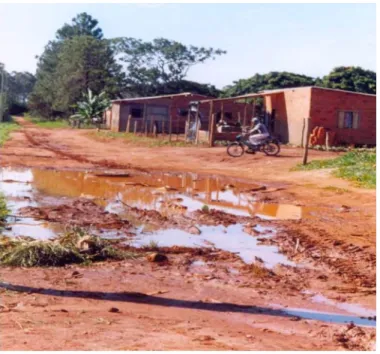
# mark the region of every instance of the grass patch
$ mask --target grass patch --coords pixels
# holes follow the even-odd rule
[[[0,122],[0,147],[8,140],[11,132],[15,130],[19,127],[18,124],[12,121],[8,122]]]
[[[7,206],[5,198],[1,193],[0,195],[0,226],[3,221],[4,221],[7,216],[9,212],[9,209],[8,211]]]
[[[322,187],[323,190],[334,192],[338,194],[343,194],[349,192],[349,190],[346,190],[348,189],[332,186],[325,186],[327,187]]]
[[[326,169],[334,169],[333,174],[334,176],[355,182],[359,186],[365,188],[376,188],[376,150],[371,151],[352,151],[334,159],[318,160],[313,161],[304,166],[301,164],[297,165],[293,170],[303,170]]]
[[[53,120],[47,120],[39,117],[35,117],[28,114],[24,114],[24,119],[34,124],[39,127],[49,129],[56,129],[69,128],[70,126],[68,121],[60,119],[61,120],[57,120],[51,121]]]
[[[86,234],[84,230],[78,228],[74,228],[53,240],[43,241],[36,240],[29,238],[19,238],[15,239],[4,237],[0,238],[0,264],[10,266],[32,267],[41,266],[63,266],[67,264],[79,263],[86,264],[98,261],[103,261],[108,259],[121,260],[135,257],[135,254],[120,249],[116,246],[114,241],[102,239],[100,237]]]
[[[167,146],[174,147],[192,147],[196,146],[192,143],[178,140],[174,140],[174,136],[172,136],[172,141],[168,141],[169,137],[168,135],[164,138],[159,136],[158,138],[141,135],[136,135],[132,133],[117,132],[105,131],[101,131],[97,132],[89,132],[88,136],[94,139],[105,142],[115,140],[120,140],[124,142],[139,146],[156,147],[163,147]],[[201,143],[197,146],[205,146],[206,145]]]

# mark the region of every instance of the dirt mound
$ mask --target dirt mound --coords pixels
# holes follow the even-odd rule
[[[210,210],[206,212],[201,210],[198,210],[192,213],[192,217],[193,217],[199,222],[205,225],[222,225],[226,226],[239,223],[243,223],[252,222],[254,218],[241,216],[236,215],[227,213],[219,210],[214,209],[210,209]]]
[[[27,207],[20,209],[21,215],[54,222],[59,222],[65,224],[84,226],[95,226],[99,228],[116,229],[126,228],[130,226],[129,222],[120,218],[117,214],[110,213],[104,210],[104,209],[93,202],[85,199],[78,199],[68,203],[56,206],[34,207]]]

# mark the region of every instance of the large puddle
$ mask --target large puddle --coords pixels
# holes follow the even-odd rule
[[[0,172],[0,190],[5,196],[12,215],[8,220],[9,228],[1,233],[11,236],[28,236],[40,239],[48,239],[63,231],[65,227],[58,223],[51,223],[31,218],[18,217],[19,209],[26,206],[38,206],[42,198],[49,197],[50,203],[63,203],[66,198],[89,198],[107,210],[128,218],[124,203],[140,209],[156,209],[166,216],[176,212],[187,213],[201,209],[206,205],[210,208],[221,210],[231,214],[247,216],[257,215],[264,218],[295,219],[301,218],[304,211],[301,207],[259,203],[255,202],[255,191],[261,187],[234,179],[204,176],[187,173],[175,175],[166,173],[130,175],[110,175],[106,173],[94,172],[61,171],[38,169],[24,169],[2,168]],[[242,224],[232,225],[228,227],[198,225],[201,235],[194,235],[179,229],[152,230],[138,220],[130,220],[137,227],[136,234],[131,241],[131,245],[142,246],[154,241],[160,246],[213,247],[236,253],[247,263],[254,262],[256,256],[261,258],[269,269],[279,263],[293,265],[284,255],[278,253],[275,246],[257,245],[257,239],[244,232]],[[256,225],[256,231],[260,232],[260,237],[270,237],[275,230],[269,230]],[[118,235],[109,231],[108,236]],[[180,208],[173,208],[173,203]]]

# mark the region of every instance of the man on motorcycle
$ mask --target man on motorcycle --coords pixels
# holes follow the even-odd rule
[[[258,117],[253,117],[252,122],[253,128],[247,133],[251,136],[249,136],[249,141],[253,146],[257,146],[258,145],[264,140],[270,136],[270,135],[266,126],[262,123],[260,121]]]

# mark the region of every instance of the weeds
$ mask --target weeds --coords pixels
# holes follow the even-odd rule
[[[4,221],[7,216],[9,212],[9,210],[7,208],[6,200],[2,194],[0,194],[0,226],[3,221]]]
[[[201,209],[203,213],[209,213],[209,206],[207,205],[203,205]]]
[[[31,122],[39,127],[49,129],[57,129],[68,128],[70,123],[66,120],[47,120],[39,117],[35,117],[28,114],[24,114],[24,119],[30,122]]]
[[[10,133],[18,128],[18,124],[12,121],[10,122],[0,122],[0,147],[9,139]]]
[[[343,194],[349,192],[349,190],[347,189],[342,188],[333,186],[328,186],[321,188],[328,191],[336,192],[335,193],[339,194]]]
[[[151,240],[147,245],[143,246],[143,248],[149,250],[154,251],[158,251],[159,249],[159,243],[157,241],[153,240]]]
[[[318,160],[313,161],[306,165],[298,165],[292,170],[307,170],[320,169],[335,168],[333,174],[337,177],[343,178],[355,182],[358,186],[366,188],[376,188],[376,151],[360,151],[354,150],[334,159]]]
[[[265,278],[270,277],[275,275],[274,272],[266,268],[265,267],[265,266],[256,262],[257,263],[253,263],[250,265],[250,269],[253,275],[257,278]]]
[[[179,141],[175,140],[169,141],[168,137],[165,139],[146,136],[140,135],[136,135],[132,133],[117,132],[105,131],[101,131],[97,132],[89,132],[88,136],[94,139],[102,141],[121,140],[126,143],[133,144],[138,146],[157,147],[163,147],[167,146],[174,147],[192,147],[197,146],[192,143],[183,141]],[[202,144],[198,145],[202,147]]]
[[[40,241],[27,238],[21,239],[14,239],[3,237],[0,240],[0,264],[4,265],[13,266],[31,267],[40,266],[63,266],[67,264],[78,263],[88,264],[88,263],[110,259],[121,260],[136,257],[133,253],[124,251],[116,247],[112,241],[103,239],[97,236],[86,234],[84,230],[78,228],[74,228],[55,239],[46,241]]]

